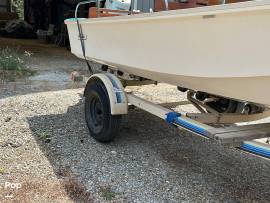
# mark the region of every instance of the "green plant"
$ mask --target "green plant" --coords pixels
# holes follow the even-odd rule
[[[24,0],[13,0],[13,4],[16,9],[16,11],[20,19],[24,19]]]
[[[50,134],[45,130],[43,131],[38,132],[38,138],[41,140],[46,140],[50,139]]]
[[[0,166],[0,174],[4,174],[5,172],[4,168],[1,168]]]
[[[100,191],[101,191],[103,197],[108,201],[112,201],[112,199],[114,199],[118,193],[117,193],[113,191],[112,190],[110,187],[102,187]]]
[[[0,78],[2,78],[2,80],[14,80],[17,78],[25,76],[30,76],[35,74],[35,71],[28,68],[25,62],[26,58],[29,58],[32,54],[28,52],[25,52],[24,56],[23,54],[19,54],[18,49],[17,50],[11,49],[9,47],[5,47],[7,48],[0,49]]]

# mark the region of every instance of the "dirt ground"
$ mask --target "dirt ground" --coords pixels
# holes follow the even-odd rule
[[[2,98],[10,95],[21,94],[25,94],[37,92],[58,90],[82,87],[84,85],[76,83],[77,84],[72,83],[70,75],[72,72],[76,71],[84,75],[88,73],[87,68],[85,62],[72,55],[70,51],[65,48],[45,43],[45,42],[37,40],[11,39],[4,38],[0,38],[0,48],[4,48],[8,47],[22,54],[26,52],[30,53],[32,55],[27,59],[26,63],[29,67],[38,72],[35,76],[28,78],[20,79],[15,82],[3,83],[0,82],[0,98]]]
[[[119,134],[114,142],[107,144],[101,144],[90,137],[84,120],[84,104],[82,84],[75,84],[70,80],[69,75],[73,70],[85,71],[86,67],[83,61],[77,59],[67,50],[31,41],[12,40],[0,39],[0,46],[16,46],[20,43],[22,51],[28,49],[34,53],[30,66],[38,70],[38,74],[32,78],[12,83],[1,84],[0,91],[0,202],[270,202],[270,179],[269,175],[270,161],[244,153],[233,148],[219,146],[189,133],[175,129],[156,117],[138,109],[131,110],[129,114],[123,117]],[[176,101],[185,99],[185,95],[178,92],[175,87],[163,84],[131,88],[136,94],[151,101],[160,102]],[[189,110],[195,110],[188,106]]]

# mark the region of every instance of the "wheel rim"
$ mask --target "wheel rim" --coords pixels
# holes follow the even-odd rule
[[[93,95],[90,99],[89,106],[89,110],[87,116],[88,114],[89,120],[90,121],[88,124],[92,131],[96,134],[100,133],[102,131],[104,123],[104,112],[102,104],[99,97],[97,95]]]

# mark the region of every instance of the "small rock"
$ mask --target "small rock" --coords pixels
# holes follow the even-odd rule
[[[11,140],[1,143],[0,144],[1,147],[5,147],[9,146],[13,148],[17,148],[23,145],[22,144],[22,143],[10,141]]]
[[[82,74],[81,76],[79,72],[75,71],[71,73],[70,77],[73,82],[82,82],[83,81],[83,77]]]
[[[11,121],[12,117],[7,117],[5,120],[5,122],[7,122]]]
[[[50,143],[51,141],[51,139],[47,138],[45,141],[45,143]]]

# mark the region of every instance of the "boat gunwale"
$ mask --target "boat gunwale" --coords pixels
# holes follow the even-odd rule
[[[252,11],[265,10],[270,9],[270,0],[264,0],[260,1],[251,1],[235,3],[219,5],[199,7],[193,8],[173,10],[165,11],[150,13],[145,13],[133,15],[127,15],[110,17],[96,18],[79,18],[80,23],[88,24],[97,23],[116,23],[128,21],[143,21],[156,19],[161,19],[186,17],[203,16],[221,14],[241,12]],[[65,22],[67,24],[76,24],[77,22],[73,19],[66,19]]]

